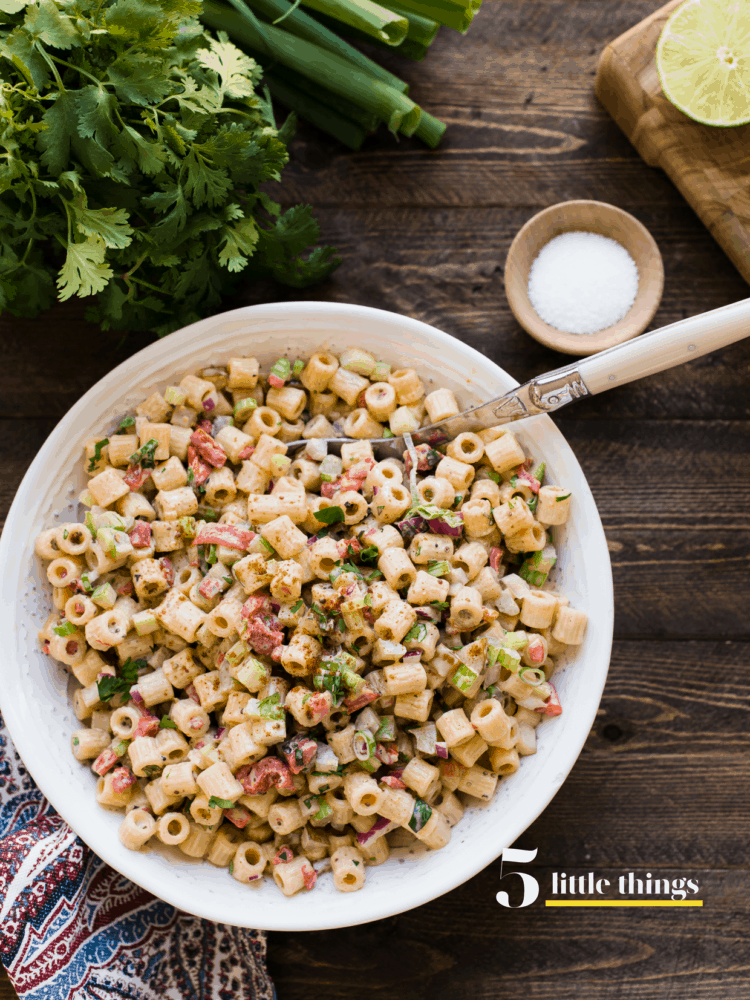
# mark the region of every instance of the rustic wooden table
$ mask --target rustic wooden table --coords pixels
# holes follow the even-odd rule
[[[750,340],[690,364],[566,409],[558,423],[577,454],[598,502],[610,547],[615,583],[615,640],[609,678],[594,730],[562,791],[518,843],[539,852],[533,868],[546,898],[552,871],[696,879],[703,909],[599,910],[502,909],[496,902],[498,862],[452,893],[402,916],[345,931],[269,936],[269,963],[281,1000],[387,1000],[599,1000],[667,996],[681,1000],[749,1000],[750,990],[747,936],[750,911],[748,682],[750,519]],[[594,197],[629,210],[653,232],[665,259],[666,287],[656,326],[748,296],[747,287],[666,177],[644,165],[594,100],[593,82],[598,54],[607,42],[658,7],[653,0],[488,0],[465,39],[444,29],[424,64],[398,64],[419,102],[451,124],[440,152],[380,133],[355,155],[302,126],[285,177],[284,198],[314,205],[328,241],[339,247],[345,262],[332,279],[305,296],[381,306],[426,320],[478,348],[522,381],[567,360],[537,345],[514,322],[505,300],[501,272],[514,233],[536,210],[561,200]],[[4,321],[0,408],[5,445],[0,454],[0,504],[5,512],[33,455],[56,421],[92,383],[146,340],[101,333],[83,321],[84,307],[74,303],[32,322]],[[299,296],[279,287],[256,287],[226,306]],[[15,996],[3,977],[0,1000]]]

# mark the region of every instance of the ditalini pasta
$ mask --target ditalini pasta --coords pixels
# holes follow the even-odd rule
[[[409,444],[401,460],[376,461],[368,438],[406,434],[461,409],[451,390],[428,392],[414,369],[395,370],[361,349],[335,355],[322,349],[306,361],[281,358],[263,375],[255,357],[231,357],[225,366],[200,370],[146,399],[110,431],[84,446],[89,485],[80,497],[85,517],[41,532],[34,545],[52,588],[54,610],[39,635],[43,649],[75,677],[74,710],[82,726],[72,734],[72,753],[97,776],[95,795],[102,807],[124,811],[119,839],[134,851],[156,840],[224,868],[247,886],[258,886],[268,874],[286,895],[313,888],[320,870],[329,866],[337,889],[354,892],[365,884],[366,868],[386,861],[393,836],[415,838],[434,850],[445,845],[464,811],[465,795],[489,801],[500,779],[518,769],[521,756],[535,753],[537,725],[562,710],[552,679],[557,654],[583,640],[587,616],[546,584],[557,557],[550,532],[569,517],[571,492],[546,480],[544,463],[535,465],[506,425],[461,435],[441,447]],[[334,455],[320,439],[343,434],[355,438]],[[290,457],[287,442],[307,438],[305,449]]]

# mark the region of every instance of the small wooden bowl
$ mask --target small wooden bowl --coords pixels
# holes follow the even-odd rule
[[[531,218],[515,236],[508,253],[505,268],[506,295],[513,313],[520,324],[535,339],[554,350],[579,356],[597,353],[633,338],[645,330],[656,312],[663,292],[664,274],[661,254],[651,234],[637,219],[619,208],[597,201],[579,200],[565,202],[549,207]],[[616,240],[629,252],[638,269],[639,283],[635,301],[625,317],[617,323],[596,333],[577,335],[560,331],[544,322],[535,311],[528,297],[528,282],[531,265],[543,247],[554,237],[569,231],[589,231]]]

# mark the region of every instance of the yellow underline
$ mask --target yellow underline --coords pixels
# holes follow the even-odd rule
[[[703,907],[703,900],[690,901],[684,900],[675,901],[669,900],[631,900],[625,901],[603,900],[546,900],[545,905],[549,907]]]

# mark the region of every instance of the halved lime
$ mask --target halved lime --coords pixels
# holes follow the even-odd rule
[[[656,65],[665,95],[680,110],[697,121],[707,125],[732,126],[750,122],[750,2],[746,0],[689,0],[675,10],[664,27],[656,50]]]

